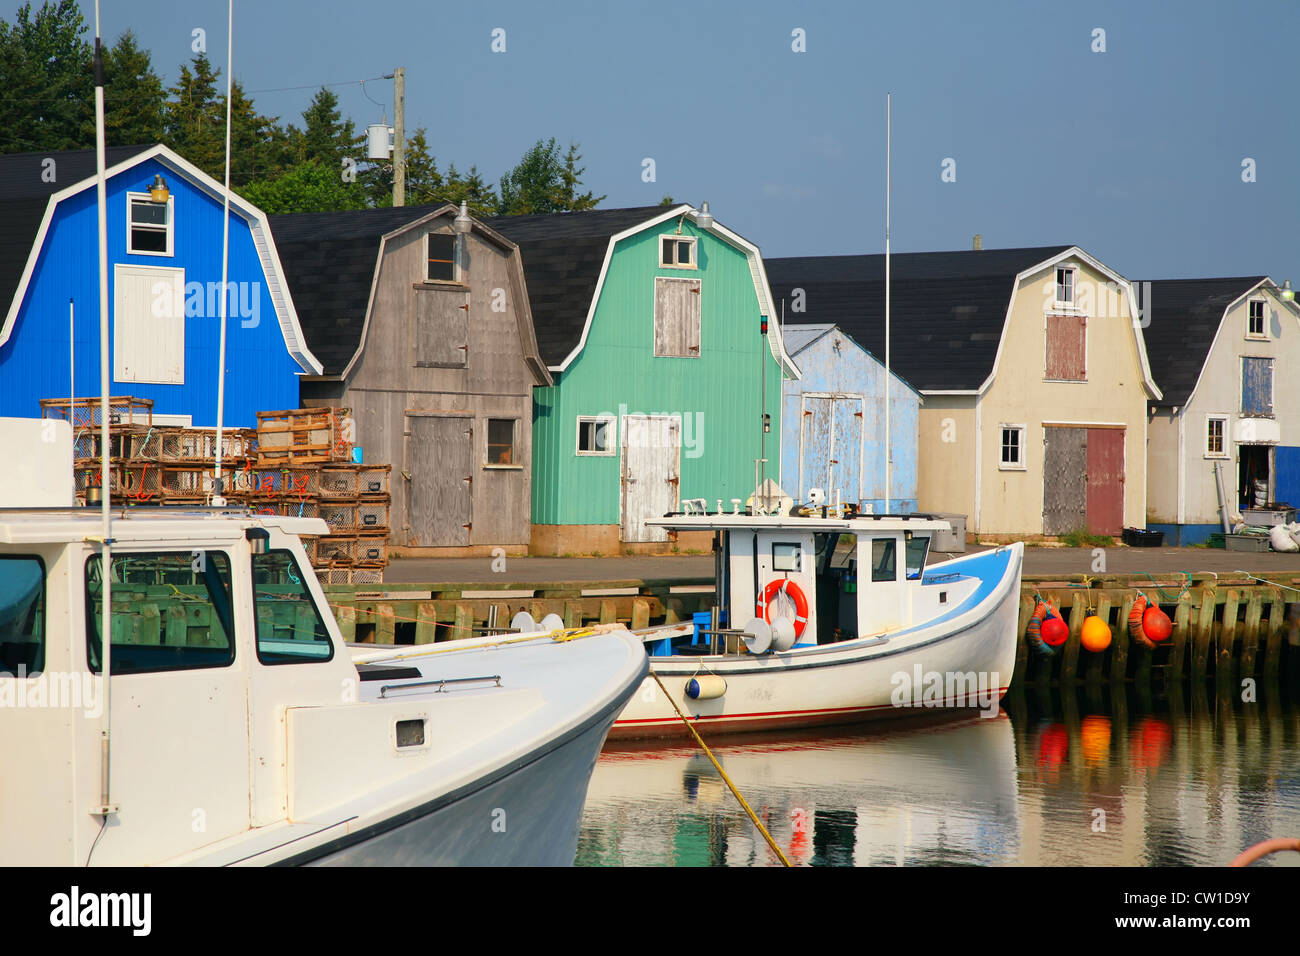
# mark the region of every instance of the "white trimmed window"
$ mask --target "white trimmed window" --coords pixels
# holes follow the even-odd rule
[[[1228,419],[1228,415],[1207,415],[1206,422],[1206,433],[1205,458],[1228,458],[1226,435]]]
[[[999,468],[1003,470],[1026,470],[1025,441],[1025,425],[1001,425]]]
[[[154,203],[148,193],[131,193],[127,192],[127,250],[128,254],[172,257],[174,253],[174,197],[169,197],[166,203]]]
[[[1247,338],[1268,339],[1265,315],[1265,301],[1261,299],[1250,299],[1248,303],[1248,315]]]
[[[615,455],[616,423],[613,416],[580,416],[577,421],[577,442],[576,453],[581,456],[611,456]]]
[[[673,235],[660,236],[660,267],[667,268],[697,268],[696,251],[696,238]]]
[[[1055,293],[1055,308],[1074,308],[1077,304],[1077,268],[1068,266],[1064,266],[1056,268]]]

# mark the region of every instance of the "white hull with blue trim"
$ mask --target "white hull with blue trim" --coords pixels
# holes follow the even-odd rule
[[[790,728],[958,711],[994,714],[1014,671],[1023,546],[1016,544],[925,566],[930,537],[948,525],[929,516],[835,517],[723,515],[670,516],[655,522],[675,530],[713,530],[716,534],[719,613],[728,623],[715,632],[689,626],[643,631],[656,681],[648,678],[614,724],[610,739],[685,734],[673,704],[702,732],[726,733]]]

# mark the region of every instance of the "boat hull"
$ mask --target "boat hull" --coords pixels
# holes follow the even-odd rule
[[[533,756],[525,763],[496,778],[481,782],[468,792],[453,794],[357,835],[356,841],[342,845],[347,838],[337,839],[287,863],[318,866],[570,866],[574,862],[587,789],[595,763],[616,713],[612,711],[579,733]]]
[[[610,730],[610,740],[681,736],[690,733],[665,696],[665,690],[698,731],[716,734],[767,731],[919,716],[944,711],[997,715],[997,703],[1010,685],[1015,661],[1022,545],[1006,547],[996,581],[974,597],[970,606],[930,624],[915,627],[881,638],[870,638],[758,656],[650,658],[651,669],[660,681],[649,676]],[[691,700],[685,695],[688,680],[708,674],[720,675],[726,682],[726,693],[713,700]],[[975,567],[968,558],[939,567]]]

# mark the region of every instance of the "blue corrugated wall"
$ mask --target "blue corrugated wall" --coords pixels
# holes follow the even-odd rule
[[[76,304],[76,396],[98,396],[100,359],[97,271],[95,191],[92,187],[58,204],[10,340],[0,347],[0,416],[39,417],[39,399],[68,397],[70,387],[69,298]],[[113,274],[115,263],[185,268],[186,282],[220,283],[222,248],[222,205],[169,168],[151,159],[111,179],[107,185],[107,209],[110,313],[114,302]],[[255,427],[255,411],[298,407],[298,366],[287,350],[247,221],[231,212],[229,281],[257,283],[256,296],[256,324],[232,313],[227,323],[225,425]],[[203,313],[186,318],[184,385],[113,383],[110,392],[153,400],[155,413],[191,415],[196,427],[216,424],[219,317],[207,314],[205,294]],[[126,192],[145,191],[157,173],[164,175],[174,197],[174,257],[127,255],[126,250]]]
[[[861,460],[861,502],[878,514],[885,510],[883,438],[883,385],[885,373],[884,366],[841,331],[834,331],[822,336],[792,358],[802,373],[801,379],[784,381],[781,447],[783,490],[796,499],[808,490],[800,487],[800,425],[804,422],[805,436],[802,459],[805,476],[819,473],[816,459],[829,457],[829,430],[813,424],[816,415],[803,416],[803,396],[808,393],[850,394],[864,396]],[[892,450],[888,511],[901,514],[917,510],[917,462],[919,395],[894,374],[890,391],[890,443]],[[852,482],[859,478],[856,463],[842,464],[837,475]],[[836,424],[840,431],[849,418],[837,409]],[[840,489],[844,501],[859,497],[846,488]],[[833,348],[836,337],[841,343],[838,352]]]

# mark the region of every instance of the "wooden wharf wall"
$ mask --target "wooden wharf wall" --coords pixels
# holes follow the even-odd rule
[[[1013,686],[1116,683],[1130,681],[1149,686],[1154,674],[1176,680],[1204,681],[1212,677],[1217,685],[1239,687],[1244,677],[1277,681],[1285,656],[1300,656],[1300,572],[1253,575],[1228,572],[1184,575],[1115,575],[1056,577],[1027,576],[1022,581],[1017,658]],[[1049,656],[1032,649],[1024,636],[1037,594],[1059,609],[1070,628],[1068,641]],[[1168,614],[1174,627],[1169,638],[1151,651],[1130,637],[1127,626],[1128,613],[1141,592]],[[1111,627],[1111,647],[1098,654],[1083,649],[1079,635],[1090,606]]]
[[[1248,577],[1235,573],[1156,576],[1026,577],[1022,585],[1014,688],[1132,682],[1149,687],[1153,680],[1214,680],[1219,686],[1240,688],[1243,677],[1277,681],[1289,656],[1292,667],[1300,660],[1300,575],[1300,571]],[[712,579],[684,578],[672,580],[623,580],[599,582],[323,585],[347,641],[386,643],[426,643],[472,636],[486,629],[494,606],[496,627],[505,628],[518,610],[528,610],[536,620],[556,612],[568,627],[620,621],[634,628],[689,619],[692,613],[708,610],[713,598]],[[1049,657],[1034,651],[1023,637],[1037,593],[1061,610],[1071,629],[1067,642]],[[1164,609],[1174,625],[1170,638],[1153,651],[1129,637],[1126,618],[1139,590]],[[1111,626],[1112,644],[1105,652],[1095,654],[1082,648],[1079,634],[1090,606]]]

